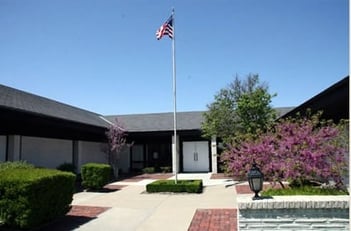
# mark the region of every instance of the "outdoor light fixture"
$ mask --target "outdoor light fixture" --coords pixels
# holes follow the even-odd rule
[[[256,200],[263,199],[257,194],[261,191],[263,187],[263,181],[264,177],[263,174],[257,166],[257,165],[254,160],[252,167],[249,172],[248,175],[248,180],[251,191],[255,192],[255,196],[251,199]]]

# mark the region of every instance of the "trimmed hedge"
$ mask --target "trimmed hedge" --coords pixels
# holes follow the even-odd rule
[[[35,227],[53,220],[66,214],[69,210],[73,197],[74,189],[75,175],[73,174],[51,169],[22,169],[10,169],[1,171],[0,178],[0,219],[6,226],[15,227],[26,229]]]
[[[98,190],[103,188],[106,184],[110,182],[111,178],[112,171],[112,167],[111,166],[106,164],[92,163],[88,163],[84,165],[83,165],[81,169],[82,184],[84,188],[95,190]]]
[[[12,161],[14,162],[9,161],[8,162],[4,162],[0,163],[0,171],[11,169],[34,169],[35,167],[34,165],[30,164],[25,161]]]
[[[154,182],[147,185],[146,186],[146,191],[151,193],[158,192],[180,192],[197,193],[201,193],[203,188],[203,185],[202,180],[178,180],[176,185],[174,180],[159,180]]]

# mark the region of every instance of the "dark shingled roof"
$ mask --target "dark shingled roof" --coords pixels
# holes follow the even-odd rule
[[[152,114],[139,114],[123,115],[119,115],[105,116],[110,122],[114,122],[116,118],[123,124],[128,132],[145,132],[168,131],[173,131],[173,113],[154,113]],[[201,130],[201,125],[204,120],[203,115],[204,111],[193,111],[191,112],[177,112],[177,130]],[[276,108],[279,117],[283,115],[294,108],[290,107],[283,107],[281,108]]]
[[[129,132],[139,132],[162,131],[173,131],[173,113],[154,113],[152,114],[141,114],[123,115],[105,116],[105,118],[114,123],[115,118],[118,118],[119,120],[125,127]],[[177,112],[177,130],[198,130],[200,127],[203,120],[202,116],[203,112],[201,111],[196,111],[192,112]]]
[[[19,90],[9,87],[0,84],[0,107],[7,108],[11,110],[21,111],[24,112],[61,119],[69,121],[76,122],[99,127],[107,127],[108,123],[101,118],[101,115],[65,104],[36,95]]]

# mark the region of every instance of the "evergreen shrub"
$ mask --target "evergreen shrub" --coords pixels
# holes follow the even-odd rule
[[[42,169],[32,168],[24,169],[19,168],[17,169],[12,169],[2,170],[0,176],[0,219],[6,226],[26,229],[36,227],[65,215],[69,210],[73,198],[75,175],[70,173],[49,169]]]
[[[95,190],[99,190],[103,188],[106,184],[110,182],[112,174],[112,168],[110,165],[97,163],[88,163],[84,165],[83,165],[81,169],[82,184],[84,188],[89,189]]]
[[[203,185],[202,180],[178,180],[176,185],[174,180],[159,180],[154,182],[147,185],[146,186],[146,191],[150,193],[159,192],[173,192],[177,193],[181,192],[194,193],[201,193],[203,188]]]

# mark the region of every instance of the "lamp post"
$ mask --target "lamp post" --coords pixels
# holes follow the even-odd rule
[[[251,199],[256,200],[263,199],[257,194],[262,190],[263,186],[263,182],[264,176],[263,174],[257,166],[257,165],[254,160],[252,167],[249,172],[248,175],[248,180],[251,191],[255,192],[255,196]]]

